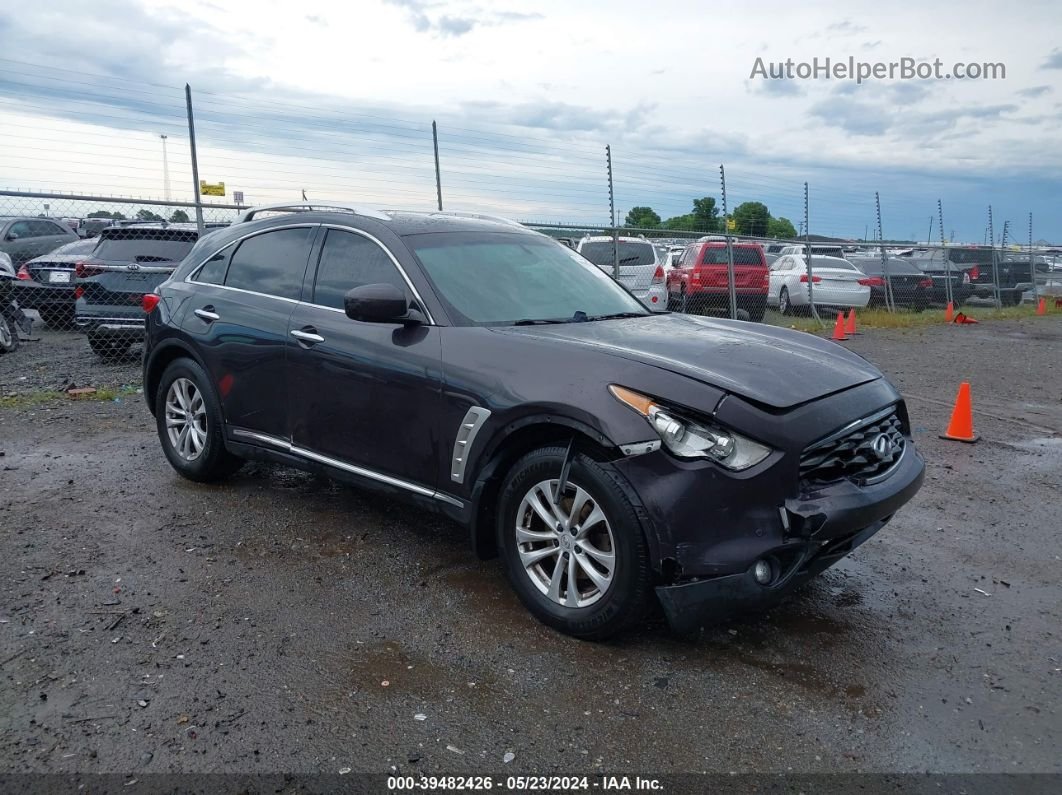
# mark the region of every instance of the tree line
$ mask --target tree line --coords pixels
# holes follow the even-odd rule
[[[702,232],[707,233],[724,232],[724,221],[713,197],[705,197],[692,200],[692,212],[662,220],[660,215],[649,206],[635,206],[626,214],[625,226],[635,228]],[[797,238],[797,231],[791,221],[784,217],[773,218],[766,205],[760,202],[750,201],[738,205],[730,216],[733,223],[732,232],[739,235],[784,239]]]
[[[159,222],[168,220],[173,223],[186,223],[190,222],[190,218],[186,211],[182,209],[177,209],[173,211],[168,219],[145,208],[138,210],[134,217],[134,220],[147,222]],[[99,218],[117,220],[128,220],[126,216],[122,213],[117,211],[111,211],[99,210],[88,213],[87,218]]]

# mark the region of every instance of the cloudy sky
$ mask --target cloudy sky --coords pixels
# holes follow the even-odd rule
[[[252,202],[312,195],[393,207],[430,207],[435,197],[430,121],[438,120],[444,200],[448,208],[486,210],[538,221],[602,223],[609,217],[604,145],[612,145],[618,210],[648,204],[664,216],[687,213],[692,197],[719,196],[719,163],[726,164],[729,205],[756,199],[798,224],[803,214],[803,182],[809,182],[811,231],[860,238],[875,225],[874,192],[880,192],[885,237],[926,237],[941,198],[946,232],[963,241],[982,241],[990,203],[998,235],[1005,219],[1023,241],[1032,211],[1035,237],[1062,241],[1062,47],[1057,36],[1062,17],[1057,1],[1010,4],[941,1],[900,10],[879,2],[712,4],[678,0],[628,2],[351,0],[345,3],[183,0],[53,0],[0,11],[0,187],[160,198],[164,193],[160,134],[166,134],[172,197],[187,200],[192,187],[182,86],[193,86],[201,177],[243,191]],[[995,80],[750,80],[754,62],[809,61],[815,58],[875,62],[941,59],[946,73],[955,62],[1005,64],[1006,78]]]

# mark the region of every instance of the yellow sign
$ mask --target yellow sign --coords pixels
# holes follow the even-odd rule
[[[736,221],[732,218],[728,218],[726,224],[727,222],[727,230],[731,232],[736,230]]]
[[[224,181],[214,184],[208,183],[204,180],[200,180],[200,191],[201,195],[212,196],[226,196]]]

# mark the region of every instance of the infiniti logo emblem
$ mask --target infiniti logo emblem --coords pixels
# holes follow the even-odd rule
[[[871,448],[878,459],[883,460],[893,451],[893,443],[887,435],[880,434],[873,439],[871,444]]]

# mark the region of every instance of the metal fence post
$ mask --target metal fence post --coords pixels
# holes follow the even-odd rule
[[[185,88],[191,159],[197,228],[199,234],[203,235],[205,231],[198,170],[196,142],[190,84],[186,83]]]
[[[808,295],[811,315],[822,325],[822,321],[817,311],[813,296],[813,273],[812,256],[810,244],[809,225],[809,187],[807,181],[804,184],[804,218],[803,222],[805,247],[806,270],[808,281]]]
[[[998,283],[998,274],[997,255],[995,245],[993,214],[991,205],[988,206],[988,228],[987,230],[988,242],[991,247],[991,263],[993,283],[993,296],[997,308],[1000,308],[1001,304]]]
[[[1032,302],[1035,307],[1038,302],[1038,289],[1036,275],[1035,260],[1033,250],[1033,240],[1032,213],[1030,212],[1028,217],[1029,247],[1029,254],[1030,276],[1032,284]]]
[[[737,304],[732,242],[730,234],[727,204],[725,173],[724,166],[720,163],[720,172],[722,192],[722,206],[727,255],[728,294],[730,318],[737,319]]]
[[[434,154],[434,161],[436,182],[438,211],[443,211],[443,202],[441,188],[441,180],[439,154],[437,127],[436,121],[432,120],[432,131]]]
[[[938,198],[938,218],[940,230],[940,236],[946,276],[946,280],[945,293],[946,303],[953,304],[954,298],[951,274],[950,263],[944,230],[941,200]]]
[[[606,145],[606,159],[608,183],[609,207],[613,246],[613,277],[618,283],[619,279],[618,236],[616,224],[612,162],[610,145]]]
[[[880,206],[880,196],[878,192],[875,193],[876,216],[883,274],[885,281],[886,288],[885,295],[887,312],[895,312],[895,306],[890,274],[888,268],[886,248],[884,244],[881,213]]]

